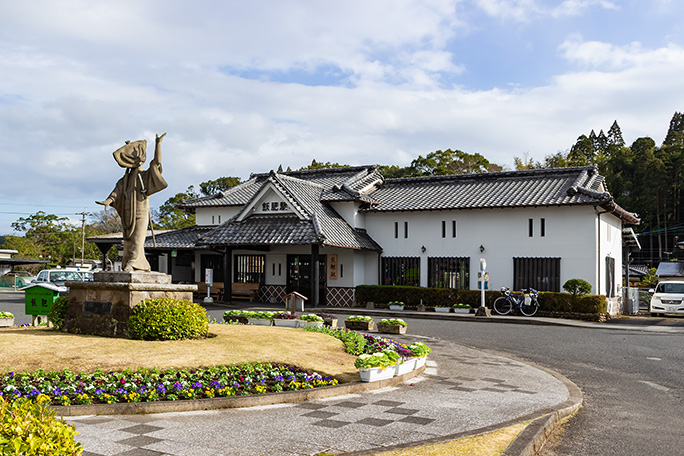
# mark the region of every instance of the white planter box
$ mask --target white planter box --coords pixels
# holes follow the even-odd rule
[[[394,305],[390,305],[389,308],[391,310],[400,311],[404,310],[404,306]]]
[[[271,326],[272,324],[272,320],[268,319],[262,319],[248,318],[249,324],[256,325],[267,326]]]
[[[360,368],[359,372],[362,382],[370,382],[382,380],[392,378],[394,375],[396,370],[394,366],[389,367],[384,369],[379,367],[375,368]]]
[[[0,327],[13,327],[14,325],[14,318],[0,318]]]
[[[453,311],[458,314],[469,314],[471,309],[469,308],[454,308]]]
[[[274,319],[273,322],[275,326],[280,327],[298,328],[302,322],[301,320],[295,319]]]
[[[324,322],[313,322],[302,320],[303,326],[309,326],[322,327],[324,324]]]
[[[448,307],[435,307],[435,312],[440,313],[449,313],[451,309]]]
[[[415,358],[416,360],[416,364],[415,368],[417,369],[425,365],[427,358],[427,356],[426,356],[419,358]]]
[[[416,358],[409,358],[402,363],[395,365],[395,376],[399,376],[410,372],[415,369],[416,362]]]

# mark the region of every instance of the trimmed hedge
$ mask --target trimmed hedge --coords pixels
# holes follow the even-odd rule
[[[377,304],[388,303],[394,301],[403,301],[407,309],[416,310],[422,301],[423,305],[428,307],[443,306],[449,307],[458,303],[464,303],[476,307],[480,307],[481,290],[463,290],[439,288],[429,288],[405,286],[367,285],[356,286],[356,298],[357,302],[364,305],[369,302],[373,302]],[[491,307],[500,293],[495,291],[486,291],[485,301],[487,306]]]
[[[170,340],[195,339],[206,337],[208,332],[208,322],[205,309],[201,306],[190,301],[165,298],[158,299],[146,299],[134,307],[128,321],[128,328],[131,338],[146,340]]]
[[[361,285],[356,287],[356,297],[357,303],[364,305],[370,301],[381,305],[393,301],[403,301],[408,309],[415,310],[420,304],[421,300],[426,307],[431,307],[439,305],[448,306],[459,303],[468,304],[475,309],[480,306],[481,294],[480,290],[463,290],[435,288],[409,287],[407,286]],[[540,310],[550,312],[561,312],[591,314],[604,314],[608,311],[606,297],[602,295],[587,295],[579,297],[568,293],[548,292],[539,292],[539,298]],[[502,295],[499,291],[485,291],[485,302],[487,307],[491,308],[495,299]]]
[[[4,400],[0,395],[0,455],[9,455],[25,456],[56,455],[71,456],[82,455],[83,451],[81,443],[77,442],[74,437],[77,433],[73,425],[67,424],[63,419],[55,418],[55,411],[46,406],[50,399],[45,400],[39,397],[37,403],[23,397],[10,402]]]

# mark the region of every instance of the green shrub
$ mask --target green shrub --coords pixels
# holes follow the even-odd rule
[[[334,337],[343,342],[346,353],[358,356],[364,352],[367,343],[365,337],[361,334],[355,331],[348,330],[344,328],[332,328],[324,326],[323,327],[313,326],[307,326],[303,328],[306,331],[323,333]]]
[[[82,455],[83,451],[81,444],[75,441],[76,432],[73,425],[68,425],[61,419],[55,418],[55,411],[48,408],[45,401],[41,400],[35,402],[22,398],[9,402],[0,397],[0,454],[4,456],[19,455],[27,456],[50,455],[63,455],[67,456]]]
[[[64,322],[69,305],[69,300],[68,295],[63,295],[65,296],[60,296],[55,300],[50,309],[48,315],[48,319],[53,325],[56,330],[61,330],[64,324]]]
[[[548,292],[540,292],[538,300],[540,305],[540,310],[551,312],[569,312],[593,314],[605,314],[607,311],[607,301],[604,295],[589,295],[578,297],[566,293]]]
[[[7,319],[14,318],[14,316],[12,313],[8,312],[0,311],[0,318],[3,319]]]
[[[590,293],[592,288],[591,284],[585,280],[576,278],[574,279],[570,279],[563,284],[563,289],[568,292],[576,296],[582,296]]]
[[[128,321],[128,328],[130,336],[135,339],[150,340],[170,340],[193,339],[205,337],[208,331],[208,322],[205,309],[199,305],[190,301],[165,298],[147,299],[134,307]]]

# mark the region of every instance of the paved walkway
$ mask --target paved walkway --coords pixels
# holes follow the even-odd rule
[[[428,367],[422,375],[398,386],[370,392],[298,403],[251,408],[201,412],[184,412],[135,416],[81,416],[68,419],[81,434],[76,438],[84,444],[85,456],[113,455],[120,456],[173,455],[183,456],[200,455],[310,455],[325,451],[336,453],[370,450],[466,433],[507,422],[538,411],[559,405],[569,398],[568,390],[563,382],[546,372],[520,362],[470,349],[454,343],[429,339],[425,341],[434,349],[428,360]],[[404,342],[418,339],[410,336]]]

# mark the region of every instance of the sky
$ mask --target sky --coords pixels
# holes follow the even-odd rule
[[[153,155],[155,134],[167,133],[162,144],[163,173],[170,187],[150,197],[153,208],[192,185],[227,175],[248,179],[250,173],[307,166],[313,160],[357,165],[378,164],[407,166],[415,157],[446,148],[479,154],[512,170],[514,156],[543,160],[544,156],[567,151],[581,134],[608,129],[616,119],[628,144],[645,135],[661,144],[673,113],[684,111],[684,2],[673,0],[365,0],[328,1],[142,0],[28,0],[0,2],[0,234],[15,234],[10,223],[40,211],[81,222],[80,212],[95,213],[103,209],[94,202],[105,199],[123,173],[111,154],[128,140],[148,140],[148,158]]]

